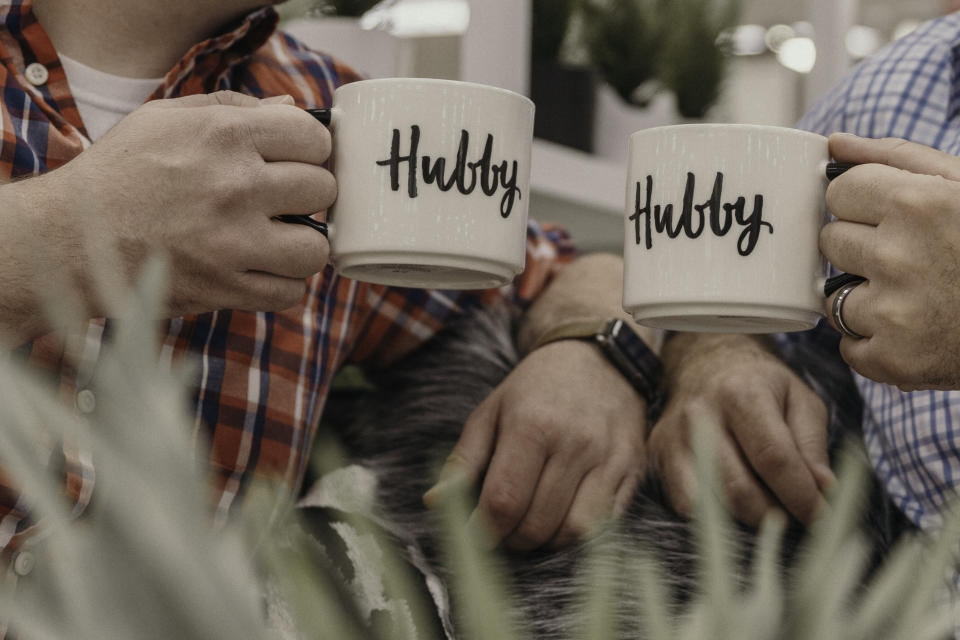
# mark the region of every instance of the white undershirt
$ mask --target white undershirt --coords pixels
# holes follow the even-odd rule
[[[96,141],[127,115],[142,105],[161,83],[163,78],[151,79],[128,78],[104,73],[60,54],[60,59],[65,71],[71,91],[91,141]]]

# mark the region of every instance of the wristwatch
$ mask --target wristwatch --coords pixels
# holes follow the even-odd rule
[[[662,368],[660,360],[627,323],[620,319],[604,319],[600,320],[577,321],[559,325],[549,330],[538,339],[530,351],[558,340],[571,339],[582,339],[595,342],[607,358],[647,402],[648,408],[659,406],[659,386]]]

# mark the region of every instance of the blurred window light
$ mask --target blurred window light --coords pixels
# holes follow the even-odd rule
[[[799,73],[806,74],[811,72],[814,67],[816,60],[816,47],[814,42],[811,38],[803,37],[794,37],[782,43],[777,54],[777,60],[785,67]]]
[[[367,30],[380,29],[402,38],[461,35],[467,31],[470,19],[470,7],[466,0],[396,0],[381,2],[363,15],[360,21],[361,28]]]
[[[770,50],[776,53],[779,51],[784,42],[785,42],[797,36],[792,26],[784,24],[776,24],[767,29],[765,36],[765,44]]]
[[[898,23],[895,27],[892,36],[893,40],[897,40],[908,35],[917,29],[922,24],[921,21],[915,20],[905,20]]]
[[[847,33],[845,39],[845,46],[850,56],[857,59],[862,59],[870,56],[882,47],[885,43],[884,38],[879,30],[869,27],[861,25],[854,25]]]
[[[767,51],[766,37],[767,29],[761,25],[748,24],[738,26],[732,29],[724,38],[732,43],[732,54],[742,56],[749,56],[762,54]]]

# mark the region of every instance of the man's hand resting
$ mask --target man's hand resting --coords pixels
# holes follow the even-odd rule
[[[691,444],[692,423],[699,418],[721,427],[714,439],[721,484],[734,516],[747,525],[758,526],[769,509],[782,507],[802,523],[810,524],[824,505],[823,491],[833,479],[827,456],[827,412],[823,401],[791,370],[751,336],[677,335],[662,350],[670,397],[660,420],[654,425],[647,444],[649,463],[659,474],[676,512],[689,517],[697,490]]]
[[[463,476],[471,483],[483,482],[472,524],[485,523],[495,542],[514,549],[533,549],[543,545],[560,546],[584,539],[596,525],[626,508],[643,473],[643,431],[645,427],[646,403],[594,345],[577,339],[551,343],[531,352],[471,415],[440,477]],[[424,497],[431,508],[445,489],[442,481]]]

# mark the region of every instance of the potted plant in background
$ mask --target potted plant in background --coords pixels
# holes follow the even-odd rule
[[[596,74],[588,65],[570,63],[564,60],[563,46],[571,31],[571,24],[581,0],[533,0],[531,54],[531,97],[536,104],[535,136],[547,140],[589,152],[592,147]]]
[[[594,154],[622,162],[626,151],[626,139],[631,133],[640,129],[668,124],[674,120],[674,103],[671,93],[662,90],[662,83],[658,80],[668,36],[668,0],[585,0],[582,9],[583,21],[582,38],[590,59],[605,82],[598,87],[594,136]]]
[[[711,109],[719,100],[730,61],[729,42],[723,37],[726,31],[735,25],[740,12],[741,0],[670,0],[668,16],[670,27],[661,77],[676,97],[676,107],[681,121],[699,121],[708,117]]]

